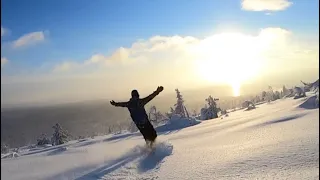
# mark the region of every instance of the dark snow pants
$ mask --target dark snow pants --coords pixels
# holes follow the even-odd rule
[[[157,137],[157,134],[154,128],[150,122],[150,121],[147,120],[146,123],[142,124],[137,124],[136,123],[137,127],[143,136],[146,142],[149,141],[154,142]]]

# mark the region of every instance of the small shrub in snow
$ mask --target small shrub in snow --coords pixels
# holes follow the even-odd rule
[[[1,143],[1,153],[4,154],[9,152],[9,146],[7,144],[3,143]]]
[[[170,119],[174,113],[174,109],[171,107],[170,106],[170,111],[164,114]]]
[[[86,139],[85,138],[85,137],[80,135],[79,137],[78,135],[78,140]]]
[[[226,110],[222,110],[220,111],[221,115],[226,115],[227,113],[227,111]]]
[[[168,119],[163,115],[162,114],[159,110],[158,112],[157,109],[155,106],[152,106],[149,111],[149,118],[150,122],[154,125],[152,126],[157,126],[164,121]]]
[[[255,104],[251,101],[246,101],[242,103],[242,108],[246,108],[246,110],[250,110],[255,109]]]
[[[281,95],[279,91],[275,91],[274,94],[274,95],[273,99],[276,100],[281,98]]]
[[[299,87],[294,87],[293,91],[294,89],[294,99],[303,98],[301,97],[306,97],[306,95],[303,89]]]
[[[37,145],[39,145],[39,146],[47,144],[51,144],[51,140],[48,138],[47,138],[45,134],[42,134],[40,138],[37,139]]]
[[[217,118],[218,116],[218,112],[222,110],[221,109],[217,107],[217,105],[216,101],[220,100],[215,98],[214,98],[211,96],[209,96],[206,100],[209,106],[210,107],[205,107],[201,109],[201,120],[205,120]]]
[[[254,107],[256,106],[249,106],[246,110],[248,111],[256,108]]]

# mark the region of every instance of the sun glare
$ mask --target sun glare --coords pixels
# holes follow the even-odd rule
[[[259,42],[255,37],[249,36],[244,35],[239,33],[225,33],[221,34],[215,35],[204,40],[197,48],[198,59],[196,62],[197,70],[200,76],[207,81],[211,83],[226,83],[230,85],[233,89],[233,96],[240,96],[240,87],[243,82],[249,79],[254,77],[258,72],[261,64],[259,56]]]
[[[240,84],[237,82],[236,82],[232,84],[233,92],[233,96],[240,96]]]

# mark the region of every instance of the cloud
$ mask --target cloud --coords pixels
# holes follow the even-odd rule
[[[227,62],[231,61],[237,56],[244,58],[243,62],[246,62],[254,58],[258,52],[267,56],[277,53],[282,48],[288,47],[286,43],[291,33],[290,31],[280,28],[268,28],[262,29],[257,36],[241,34],[242,33],[224,33],[218,34],[202,39],[189,36],[155,36],[145,40],[138,40],[129,47],[121,47],[117,49],[109,55],[105,55],[101,53],[95,54],[82,62],[75,62],[69,61],[63,62],[54,67],[53,72],[66,72],[95,65],[107,67],[118,65],[124,66],[144,63],[156,66],[167,63],[168,64],[175,65],[181,63],[187,64],[191,62],[192,63],[200,59],[200,61],[210,59],[210,63],[218,63],[220,68],[227,68],[229,64],[221,63],[223,58]]]
[[[80,64],[78,64],[74,62],[73,62],[68,61],[64,62],[55,66],[53,70],[53,72],[64,72],[72,70],[80,66],[78,65]]]
[[[243,10],[252,11],[279,11],[287,9],[287,8],[293,4],[293,3],[287,0],[242,0],[242,4],[241,2],[242,8]]]
[[[5,35],[6,34],[8,30],[2,26],[1,27],[1,37]]]
[[[258,30],[255,34],[235,33],[218,33],[208,37],[202,38],[187,36],[156,36],[133,42],[130,46],[117,48],[109,54],[99,53],[91,55],[81,61],[73,61],[69,60],[49,67],[54,73],[8,76],[2,74],[1,84],[10,87],[3,96],[7,98],[7,102],[22,100],[30,102],[37,100],[48,100],[78,101],[82,98],[99,98],[103,97],[122,98],[128,96],[128,90],[136,88],[143,90],[147,93],[159,85],[165,86],[168,91],[178,87],[184,89],[195,88],[210,84],[229,83],[235,86],[238,81],[252,84],[252,89],[257,88],[256,83],[272,82],[281,84],[295,83],[297,79],[311,80],[318,75],[319,56],[318,39],[299,39],[299,36],[289,30],[278,27],[271,27]],[[291,82],[279,80],[279,78],[291,80]],[[40,85],[46,89],[37,89]],[[35,87],[27,92],[28,87]],[[43,86],[44,82],[49,85]],[[60,87],[64,87],[63,92]]]
[[[18,48],[24,46],[32,45],[43,41],[45,40],[45,37],[44,32],[40,31],[38,32],[34,32],[26,34],[22,36],[13,42],[13,46],[14,48]]]
[[[187,54],[188,48],[200,42],[200,40],[196,38],[189,36],[184,37],[180,36],[155,36],[145,40],[139,40],[135,42],[129,48],[121,47],[117,48],[116,50],[109,55],[105,55],[100,53],[92,55],[91,57],[76,66],[71,66],[74,68],[67,68],[70,62],[64,62],[58,65],[54,69],[55,72],[58,67],[65,67],[66,65],[65,71],[86,66],[95,65],[102,65],[108,67],[116,65],[125,65],[123,66],[131,65],[137,63],[145,63],[151,61],[154,63],[158,61],[170,60],[172,62],[176,61],[180,59],[185,58],[182,54]],[[73,64],[77,64],[74,61]]]
[[[161,78],[167,78],[179,80],[184,79],[198,79],[198,81],[210,81],[210,83],[227,83],[232,84],[234,81],[243,82],[255,77],[260,71],[266,73],[267,66],[277,69],[279,67],[272,67],[277,64],[285,65],[289,61],[279,61],[279,58],[288,58],[294,44],[290,42],[292,33],[288,30],[278,27],[262,28],[257,35],[239,33],[220,33],[204,38],[199,38],[188,36],[155,36],[145,40],[138,40],[127,47],[120,47],[108,55],[100,53],[92,55],[91,57],[81,62],[64,62],[56,66],[53,71],[68,74],[72,73],[76,74],[87,73],[89,74],[96,71],[102,71],[112,73],[112,69],[118,69],[118,71],[126,72],[128,76],[140,76],[136,79],[143,79],[144,76],[158,76],[155,74],[164,74],[156,81],[161,81]],[[226,70],[233,73],[226,73]],[[296,57],[301,57],[301,53]],[[163,72],[165,68],[166,73]]]
[[[1,67],[2,67],[9,62],[7,58],[3,57],[1,57]]]
[[[130,50],[126,48],[121,47],[119,48],[109,56],[106,56],[102,54],[96,54],[92,56],[87,60],[86,59],[85,64],[92,64],[103,63],[107,65],[109,64],[109,65],[113,63],[124,63],[128,62],[131,57],[130,56]]]
[[[279,46],[277,48],[282,45],[283,46],[287,41],[292,34],[293,33],[288,30],[280,28],[265,28],[260,31],[259,36],[260,40],[264,42],[266,47],[267,45],[268,47],[269,48],[276,49],[275,46]]]

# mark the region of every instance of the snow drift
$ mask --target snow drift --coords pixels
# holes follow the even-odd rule
[[[310,97],[305,101],[301,104],[298,106],[301,108],[308,109],[312,109],[319,108],[319,97],[318,95],[314,95]]]

